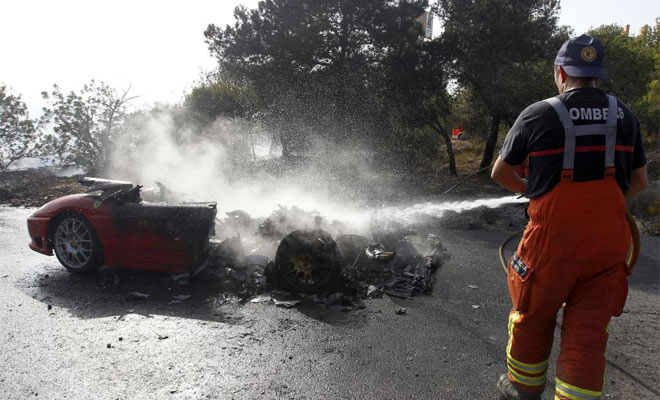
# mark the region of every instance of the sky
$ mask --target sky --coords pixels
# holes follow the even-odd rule
[[[199,77],[202,70],[212,69],[215,64],[204,41],[203,32],[210,23],[223,26],[233,21],[233,10],[240,3],[252,8],[257,5],[257,0],[192,0],[182,1],[160,0],[0,0],[0,81],[13,89],[13,93],[22,95],[32,114],[39,111],[43,103],[39,93],[51,90],[53,84],[57,84],[63,91],[78,91],[82,85],[92,79],[103,81],[121,91],[130,87],[130,93],[139,97],[133,103],[137,105],[147,105],[156,102],[178,102]]]
[[[130,87],[130,93],[138,98],[132,102],[135,107],[147,106],[156,102],[178,102],[199,78],[202,71],[212,69],[215,63],[204,42],[203,32],[210,23],[222,26],[233,23],[233,10],[239,3],[253,9],[258,0],[159,0],[25,0],[17,1],[5,0],[0,3],[0,82],[9,86],[14,94],[21,94],[33,117],[38,116],[44,104],[40,97],[41,91],[49,91],[55,83],[64,91],[78,91],[82,85],[92,79],[103,81],[121,91]],[[637,33],[643,24],[655,24],[655,17],[660,17],[660,0],[563,0],[559,24],[572,26],[577,36],[592,27],[613,23],[624,26],[630,24],[632,33]]]

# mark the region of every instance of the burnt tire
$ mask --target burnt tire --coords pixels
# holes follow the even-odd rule
[[[336,243],[329,234],[321,230],[297,230],[288,235],[281,241],[276,253],[275,262],[272,270],[272,274],[275,285],[279,288],[286,290],[305,293],[321,292],[335,283],[342,266],[341,257]]]
[[[96,269],[103,263],[103,257],[101,244],[93,227],[85,218],[78,214],[71,213],[63,215],[56,221],[52,230],[51,242],[53,246],[55,254],[60,263],[70,272],[77,273],[91,271]]]

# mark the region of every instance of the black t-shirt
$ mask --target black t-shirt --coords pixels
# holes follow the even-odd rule
[[[536,198],[551,190],[560,180],[560,175],[563,163],[564,129],[555,110],[546,101],[539,101],[529,106],[521,113],[508,133],[500,153],[505,162],[511,165],[521,165],[529,155],[529,173],[525,195],[529,198]],[[617,182],[625,194],[630,187],[631,171],[647,164],[643,148],[639,122],[635,115],[624,103],[618,100],[617,130],[615,161]],[[558,96],[568,110],[574,125],[597,124],[606,124],[608,100],[604,92],[596,88],[579,88],[564,93]],[[575,159],[574,181],[581,182],[602,179],[604,174],[605,152],[601,149],[605,144],[605,136],[578,136],[575,145],[587,150],[592,147],[600,150],[576,152]]]

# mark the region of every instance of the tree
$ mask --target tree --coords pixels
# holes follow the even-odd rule
[[[254,89],[260,117],[268,120],[268,125],[276,129],[282,144],[284,157],[307,152],[312,146],[316,151],[324,146],[351,148],[358,144],[367,145],[381,155],[386,164],[404,159],[400,145],[414,129],[437,120],[436,104],[444,98],[446,82],[441,65],[430,65],[438,58],[422,39],[421,25],[417,20],[427,5],[427,0],[394,1],[390,0],[268,0],[260,2],[254,11],[239,6],[235,11],[236,24],[223,28],[211,24],[204,33],[211,52],[218,59],[221,69],[234,79],[249,81]],[[436,82],[420,78],[439,78]]]
[[[438,0],[433,8],[441,18],[445,30],[443,36],[449,56],[453,59],[452,73],[462,87],[468,88],[488,112],[490,119],[490,126],[480,168],[486,168],[491,165],[498,136],[500,122],[514,118],[527,104],[553,94],[551,65],[559,45],[567,38],[567,31],[557,28],[559,4],[558,0]]]
[[[191,92],[185,98],[184,106],[193,113],[193,117],[201,124],[210,124],[220,117],[233,118],[249,118],[256,112],[255,97],[255,92],[253,87],[246,83],[241,84],[225,80],[219,80],[215,82],[204,83],[193,88]]]
[[[126,115],[127,103],[136,97],[128,97],[130,88],[121,93],[117,93],[114,89],[102,82],[97,83],[93,80],[83,86],[79,94],[72,91],[65,95],[56,84],[51,93],[42,92],[42,97],[50,103],[50,107],[44,107],[44,121],[52,123],[54,133],[47,136],[47,144],[52,153],[59,158],[64,166],[76,166],[82,168],[88,173],[98,173],[104,171],[108,164],[114,143],[120,131],[119,129]]]
[[[628,36],[622,27],[612,23],[612,25],[603,25],[588,32],[588,34],[599,39],[605,49],[605,66],[607,78],[601,84],[604,89],[614,94],[625,102],[633,105],[647,93],[647,87],[652,78],[652,74],[657,74],[652,47],[648,46],[640,36],[636,37]]]
[[[426,127],[432,128],[444,141],[448,157],[449,174],[457,175],[456,164],[450,135],[448,127],[449,122],[446,117],[450,114],[450,100],[447,91],[447,60],[443,43],[440,39],[416,42],[405,40],[406,33],[418,36],[420,32],[411,26],[399,35],[403,39],[395,51],[390,52],[388,60],[385,64],[385,92],[383,96],[385,106],[382,111],[384,115],[395,116],[396,122],[391,124],[388,128],[404,130],[398,136],[398,143],[408,143],[413,139],[417,130]],[[424,153],[426,149],[417,147],[410,150],[411,155],[415,153]],[[407,45],[412,42],[414,46]],[[397,144],[397,148],[403,147]]]
[[[38,139],[41,133],[37,121],[29,118],[29,115],[26,104],[21,100],[21,95],[12,95],[4,84],[0,84],[0,170],[5,170],[16,161],[29,157],[36,157],[39,147]]]
[[[623,28],[615,24],[609,25],[604,25],[589,31],[590,35],[598,38],[604,46],[606,55],[605,62],[607,80],[603,81],[602,85],[605,90],[615,95],[632,107],[647,130],[658,133],[660,114],[657,100],[660,96],[658,95],[660,62],[660,44],[659,40],[660,18],[656,22],[656,27],[646,26],[642,28],[640,35],[633,37],[626,34]]]
[[[638,40],[652,52],[655,66],[654,71],[650,77],[650,81],[647,86],[647,92],[637,104],[637,109],[638,115],[642,123],[650,134],[657,136],[660,131],[660,34],[660,17],[656,19],[656,26],[644,26],[641,31]]]
[[[463,88],[458,87],[452,98],[452,103],[451,124],[455,126],[461,126],[469,136],[475,137],[479,139],[483,139],[479,137],[489,130],[488,112],[478,98],[474,96],[469,87]]]

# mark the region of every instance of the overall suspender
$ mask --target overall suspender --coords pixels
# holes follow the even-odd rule
[[[606,137],[605,144],[605,169],[604,178],[613,178],[615,175],[615,155],[616,145],[617,123],[618,105],[615,97],[608,95],[608,109],[607,120],[605,124],[596,124],[576,126],[573,123],[569,113],[562,101],[555,97],[550,98],[543,100],[551,105],[557,114],[564,128],[565,134],[565,139],[563,155],[563,164],[561,178],[562,181],[572,181],[574,174],[574,165],[576,149],[576,137],[580,136],[603,135]]]

